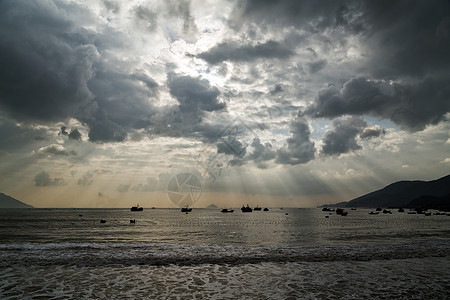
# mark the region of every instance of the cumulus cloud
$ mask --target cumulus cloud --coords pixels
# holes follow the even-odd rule
[[[209,63],[216,64],[225,61],[247,62],[255,60],[259,58],[269,59],[272,58],[286,58],[294,54],[292,51],[282,44],[272,40],[264,43],[259,43],[255,45],[240,45],[235,42],[230,41],[221,43],[210,49],[209,51],[199,54],[198,57],[203,59]]]
[[[322,155],[329,156],[338,155],[361,149],[356,140],[358,134],[362,133],[366,126],[367,126],[367,122],[363,118],[359,117],[347,117],[345,118],[337,119],[333,121],[333,128],[334,129],[327,131],[323,139],[323,146],[321,152]]]
[[[386,130],[377,125],[376,126],[368,128],[365,128],[361,134],[359,135],[361,139],[369,139],[378,137],[382,136],[386,134]]]
[[[194,112],[209,111],[209,112],[223,109],[226,107],[225,103],[219,101],[220,91],[215,87],[210,85],[209,81],[205,79],[194,78],[189,76],[179,76],[173,73],[169,74],[168,84],[170,89],[170,93],[176,98],[179,103],[180,111],[184,113]]]
[[[217,143],[217,153],[221,153],[229,155],[232,155],[236,157],[242,158],[245,156],[246,152],[246,147],[243,143],[236,139],[236,137],[232,136],[228,136],[227,138],[223,138],[220,140],[222,141]]]
[[[45,186],[57,186],[64,185],[65,183],[63,179],[64,178],[50,178],[50,176],[47,172],[43,171],[36,175],[34,179],[35,185],[36,186],[44,187]]]
[[[259,162],[271,160],[275,158],[276,156],[276,152],[272,149],[272,145],[269,143],[261,144],[260,140],[259,138],[255,138],[250,146],[253,148],[253,152],[248,157],[256,162]]]
[[[390,84],[380,81],[371,81],[361,77],[351,79],[344,84],[342,88],[332,87],[320,91],[314,103],[306,109],[305,114],[316,118],[320,117],[333,118],[345,115],[362,115],[367,114],[378,117],[388,119],[400,125],[404,128],[413,131],[419,131],[424,129],[428,124],[436,124],[444,119],[446,113],[450,111],[450,87],[444,85],[441,79],[427,78],[418,82],[414,85],[400,84]]]
[[[57,144],[53,144],[43,147],[39,148],[38,152],[37,150],[38,155],[45,155],[64,156],[76,156],[77,154],[74,150],[69,151],[64,148],[64,146]]]
[[[158,179],[152,177],[148,177],[146,183],[143,184],[141,183],[133,185],[130,188],[131,191],[142,192],[149,192],[159,190],[163,190],[164,188],[162,182],[160,182],[161,178],[164,178],[164,176],[162,176],[159,181]]]
[[[277,152],[276,162],[282,164],[289,164],[291,165],[304,164],[314,159],[316,150],[315,145],[310,139],[310,135],[311,135],[308,122],[304,117],[298,116],[290,122],[290,131],[292,136],[286,140],[286,144],[280,149]]]
[[[76,129],[72,129],[70,133],[68,135],[69,139],[79,141],[81,141],[82,137],[82,135],[79,131],[79,130],[75,128]]]

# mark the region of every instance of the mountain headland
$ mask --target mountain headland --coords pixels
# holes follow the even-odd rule
[[[399,181],[391,184],[379,190],[371,192],[346,202],[339,203],[331,206],[350,207],[365,207],[369,208],[380,207],[430,208],[431,209],[450,209],[450,175],[448,175],[438,179],[430,181],[421,181],[417,180],[411,181]]]
[[[33,208],[33,206],[29,205],[18,200],[13,198],[13,197],[0,193],[0,209],[3,208]]]

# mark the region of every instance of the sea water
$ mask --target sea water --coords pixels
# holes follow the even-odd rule
[[[352,210],[346,217],[316,209],[270,209],[270,211],[222,213],[218,210],[194,208],[188,215],[177,209],[146,209],[141,212],[131,212],[127,209],[33,209],[0,211],[0,299],[323,299],[447,299],[450,292],[450,216],[399,213],[372,215],[365,209]]]

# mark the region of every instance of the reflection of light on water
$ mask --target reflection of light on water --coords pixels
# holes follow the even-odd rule
[[[181,207],[195,204],[199,200],[201,196],[202,191],[202,187],[199,179],[194,175],[190,173],[179,173],[170,179],[168,183],[167,190],[167,194],[170,200],[176,205]]]

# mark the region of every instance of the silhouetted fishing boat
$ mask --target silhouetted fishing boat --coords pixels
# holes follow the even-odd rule
[[[235,211],[232,209],[227,209],[225,208],[220,211],[223,213],[232,213]]]
[[[190,212],[192,211],[192,208],[190,208],[187,206],[182,208],[181,207],[181,212],[187,212],[185,213]]]
[[[244,212],[252,212],[253,211],[252,207],[251,209],[247,203],[247,205],[245,208],[244,205],[242,206],[241,211]]]
[[[258,206],[258,205],[252,210],[257,211],[261,211],[261,207]]]
[[[139,204],[135,205],[137,206],[132,206],[130,210],[133,211],[143,211],[143,207],[139,206]]]

